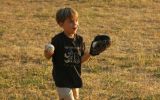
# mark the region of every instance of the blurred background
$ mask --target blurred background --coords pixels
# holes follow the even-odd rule
[[[99,56],[93,57],[87,62],[82,65],[82,74],[84,85],[80,92],[81,100],[143,100],[160,100],[160,7],[160,0],[0,0],[0,100],[7,100],[55,100],[58,98],[53,80],[51,75],[52,69],[52,65],[51,60],[46,60],[43,55],[44,45],[50,42],[51,38],[56,34],[63,30],[56,24],[55,17],[56,12],[59,8],[66,7],[72,7],[78,11],[79,15],[79,23],[80,25],[78,34],[82,35],[89,50],[92,39],[98,34],[108,34],[112,40],[112,44],[110,48]]]

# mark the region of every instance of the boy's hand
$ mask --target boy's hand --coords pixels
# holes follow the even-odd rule
[[[52,44],[47,44],[46,46],[45,44],[44,56],[48,59],[50,59],[54,53],[55,48],[54,47]]]

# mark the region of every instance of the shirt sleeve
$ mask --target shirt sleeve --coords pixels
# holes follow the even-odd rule
[[[54,45],[55,45],[55,40],[54,36],[51,40],[51,44]]]
[[[56,36],[51,39],[51,44],[55,47],[55,51],[58,45],[58,42],[57,41]]]

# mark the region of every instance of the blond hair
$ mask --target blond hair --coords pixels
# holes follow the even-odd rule
[[[76,17],[77,19],[78,17],[78,13],[75,9],[67,7],[66,8],[62,8],[57,11],[56,16],[56,20],[58,24],[63,23],[64,23],[64,21],[68,18],[72,19]]]

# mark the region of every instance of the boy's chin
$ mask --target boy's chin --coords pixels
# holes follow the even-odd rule
[[[74,30],[66,32],[71,35],[74,34],[78,33],[77,32],[77,30]]]
[[[73,29],[72,32],[73,34],[77,33],[77,29]]]
[[[76,34],[78,32],[76,31],[72,31],[71,34]]]

